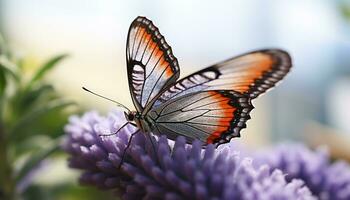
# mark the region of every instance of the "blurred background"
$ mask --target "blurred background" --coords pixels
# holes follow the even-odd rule
[[[125,46],[128,28],[133,19],[140,15],[148,17],[158,26],[178,59],[181,69],[181,77],[217,62],[242,53],[263,48],[280,48],[288,51],[292,56],[294,63],[292,71],[278,87],[270,91],[253,102],[256,108],[252,113],[252,117],[239,140],[255,148],[278,142],[294,140],[302,141],[311,146],[327,145],[333,157],[350,160],[350,49],[350,1],[342,0],[299,0],[289,1],[265,0],[205,1],[201,0],[189,1],[182,0],[173,2],[157,0],[147,1],[128,1],[48,0],[44,1],[34,0],[0,0],[0,31],[15,54],[26,58],[27,66],[35,66],[48,58],[59,54],[66,53],[71,55],[48,75],[47,79],[53,83],[56,89],[66,97],[73,100],[86,110],[95,110],[106,112],[116,108],[113,104],[86,93],[80,88],[84,86],[133,108],[128,89],[125,58]],[[64,160],[46,168],[51,177],[38,182],[49,184],[52,177],[74,184],[76,173],[66,169]],[[30,74],[35,68],[27,67],[26,71]],[[78,187],[77,191],[87,191]]]

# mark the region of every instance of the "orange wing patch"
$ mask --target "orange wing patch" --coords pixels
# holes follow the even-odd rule
[[[227,78],[232,89],[243,93],[248,91],[249,89],[254,83],[258,78],[262,77],[264,73],[269,71],[272,67],[274,62],[271,56],[266,54],[261,53],[253,54],[236,59],[235,64],[239,66],[235,68],[222,68],[223,75],[219,78],[222,78],[225,82]],[[240,67],[239,68],[240,63],[249,65],[245,67],[246,71],[239,71]]]
[[[259,51],[237,57],[213,66],[212,69],[216,69],[221,74],[217,79],[203,85],[206,85],[210,87],[207,89],[225,89],[234,90],[239,92],[248,94],[250,97],[255,98],[260,94],[272,87],[288,73],[291,66],[291,60],[289,56],[286,52],[278,50],[267,50],[263,51]]]
[[[238,109],[232,103],[230,98],[228,96],[224,96],[224,94],[219,92],[213,91],[213,93],[217,93],[211,98],[213,98],[219,103],[216,103],[216,111],[220,111],[215,113],[215,115],[210,115],[214,118],[216,118],[216,128],[213,133],[211,133],[207,139],[207,144],[209,144],[213,143],[221,138],[221,134],[230,131],[231,122],[234,121],[235,115],[235,111]],[[213,111],[209,111],[209,115],[214,113],[210,113]]]
[[[245,127],[245,123],[238,123],[240,122],[244,122],[249,118],[248,114],[253,107],[250,105],[250,100],[236,92],[230,91],[208,91],[208,97],[200,100],[194,103],[185,110],[189,110],[193,111],[200,110],[208,110],[202,117],[206,117],[204,119],[200,117],[187,121],[188,124],[195,123],[207,124],[211,128],[203,127],[202,130],[210,130],[210,133],[206,140],[207,143],[216,143],[224,141],[229,141],[232,137],[239,136],[239,130]]]
[[[210,110],[203,116],[211,117],[210,121],[215,122],[215,127],[206,139],[206,143],[209,144],[213,143],[220,144],[224,143],[229,142],[231,138],[240,136],[240,130],[246,127],[245,123],[249,118],[249,112],[254,108],[251,104],[249,99],[243,96],[238,93],[233,91],[209,91],[211,94],[211,101],[216,102],[212,105],[215,109]],[[198,109],[203,109],[202,107]]]

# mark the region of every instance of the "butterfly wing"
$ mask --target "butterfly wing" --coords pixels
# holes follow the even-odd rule
[[[273,86],[285,76],[289,71],[291,67],[291,57],[284,51],[276,49],[268,49],[266,50],[254,51],[222,62],[211,66],[188,76],[180,80],[166,91],[160,97],[154,105],[158,105],[171,99],[194,92],[200,91],[219,90],[232,90],[240,93],[245,94],[251,98],[255,98]]]
[[[129,29],[127,43],[126,47],[127,65],[128,78],[129,82],[129,87],[134,105],[139,112],[147,112],[148,108],[147,105],[152,105],[156,98],[163,91],[175,83],[179,76],[179,68],[177,59],[173,56],[171,48],[166,42],[164,38],[160,33],[155,25],[151,21],[144,17],[137,17],[132,23]]]
[[[220,144],[229,142],[231,138],[240,136],[240,130],[246,127],[245,122],[250,118],[249,113],[253,108],[248,97],[238,92],[232,91],[202,91],[181,96],[181,97],[174,98],[162,104],[155,108],[151,109],[147,115],[148,121],[150,121],[153,126],[153,133],[158,134],[165,134],[170,139],[174,139],[178,136],[181,135],[185,137],[190,144],[193,139],[198,139],[204,142]]]

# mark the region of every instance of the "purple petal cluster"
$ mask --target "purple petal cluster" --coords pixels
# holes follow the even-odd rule
[[[265,164],[269,165],[271,170],[278,169],[282,170],[288,181],[295,179],[300,179],[304,181],[313,194],[323,200],[350,200],[350,165],[342,161],[339,161],[335,163],[331,163],[327,150],[323,148],[312,150],[301,144],[283,144],[273,148],[253,154],[254,160],[254,164],[258,166]]]
[[[121,158],[131,135],[136,129],[131,126],[127,126],[117,134],[106,137],[100,135],[113,133],[126,122],[121,112],[110,113],[107,117],[103,117],[94,112],[90,112],[80,117],[71,117],[69,123],[65,129],[67,136],[62,148],[70,154],[69,167],[81,169],[83,172],[80,178],[81,183],[92,185],[104,189],[115,189],[119,191],[123,199],[225,199],[240,199],[244,200],[257,199],[276,199],[280,200],[289,199],[314,199],[309,190],[301,180],[287,181],[281,170],[270,170],[266,164],[256,168],[252,165],[252,159],[246,158],[242,159],[228,148],[218,151],[211,144],[204,150],[201,143],[196,141],[191,145],[187,145],[184,138],[180,137],[171,145],[164,135],[157,140],[153,137],[148,137],[144,134],[136,134],[126,154],[125,158],[120,168]]]

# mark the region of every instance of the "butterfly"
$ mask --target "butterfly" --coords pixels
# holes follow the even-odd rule
[[[284,78],[291,68],[291,58],[287,52],[277,49],[268,49],[250,52],[218,63],[201,70],[179,80],[180,72],[179,64],[170,47],[156,26],[148,19],[144,17],[137,17],[130,26],[127,39],[126,50],[127,71],[130,93],[136,111],[125,112],[125,116],[129,123],[133,124],[146,134],[151,133],[158,135],[164,135],[173,140],[178,136],[183,136],[189,144],[196,139],[208,144],[220,145],[228,142],[235,137],[240,137],[240,130],[246,127],[246,123],[250,118],[249,112],[254,108],[251,101],[274,86],[278,82]]]

